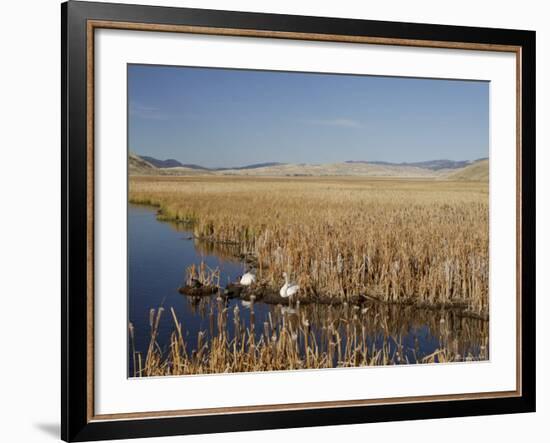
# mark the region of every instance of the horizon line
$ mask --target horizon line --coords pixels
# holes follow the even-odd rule
[[[250,166],[263,165],[270,165],[274,166],[281,165],[308,165],[312,166],[329,164],[348,163],[382,163],[390,165],[413,165],[421,163],[436,162],[442,162],[444,161],[457,163],[466,162],[470,162],[470,163],[489,159],[489,157],[480,157],[472,159],[451,160],[447,158],[433,158],[425,160],[405,161],[370,160],[358,159],[360,160],[350,160],[352,159],[329,162],[295,162],[273,161],[259,161],[240,165],[222,166],[204,166],[203,164],[195,163],[190,163],[174,158],[166,158],[162,159],[148,154],[139,154],[128,149],[128,153],[136,155],[142,158],[144,157],[148,157],[161,162],[172,161],[179,162],[182,166],[189,165],[211,170],[230,169],[236,169],[245,168]]]

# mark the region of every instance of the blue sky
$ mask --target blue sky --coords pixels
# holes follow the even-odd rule
[[[352,160],[407,162],[437,159],[466,160],[488,156],[489,136],[489,82],[283,72],[177,67],[145,65],[128,65],[129,150],[141,155],[149,155],[160,159],[173,158],[185,163],[192,163],[210,167],[226,167],[265,162],[324,163]]]

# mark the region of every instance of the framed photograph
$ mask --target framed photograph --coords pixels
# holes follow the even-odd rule
[[[68,1],[62,5],[62,369],[62,439],[78,441],[527,412],[535,411],[535,32],[526,31]]]

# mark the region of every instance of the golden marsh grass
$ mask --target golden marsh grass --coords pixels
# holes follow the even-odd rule
[[[343,299],[362,294],[390,303],[415,303],[429,306],[464,305],[471,312],[488,315],[489,242],[488,221],[488,184],[484,182],[455,182],[428,180],[382,179],[347,177],[294,177],[272,178],[212,176],[172,177],[132,177],[129,182],[129,202],[158,206],[160,219],[189,224],[197,238],[235,245],[239,254],[255,257],[258,281],[277,289],[282,285],[282,273],[286,271],[301,288],[298,298],[319,295]]]

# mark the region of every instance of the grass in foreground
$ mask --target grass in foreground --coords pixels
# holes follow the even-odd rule
[[[183,327],[174,310],[169,310],[175,327],[166,350],[161,348],[157,342],[159,326],[164,309],[150,310],[151,338],[145,356],[133,350],[133,377],[308,369],[423,363],[438,363],[462,361],[484,360],[488,359],[488,322],[464,318],[448,312],[440,317],[431,315],[424,319],[419,311],[404,311],[394,312],[391,307],[376,305],[361,309],[350,306],[335,308],[330,307],[317,312],[313,309],[304,309],[299,306],[293,311],[281,306],[269,314],[258,332],[255,320],[254,301],[246,308],[229,308],[220,296],[210,304],[199,307],[209,318],[210,329],[199,332],[196,344],[187,342]],[[431,330],[439,332],[439,347],[427,355],[421,355],[419,349],[409,348],[403,344],[403,337],[410,333],[411,324],[404,320],[403,315],[411,315],[415,324],[427,323]],[[130,324],[130,336],[133,343],[133,328]],[[245,309],[249,312],[238,312]]]

